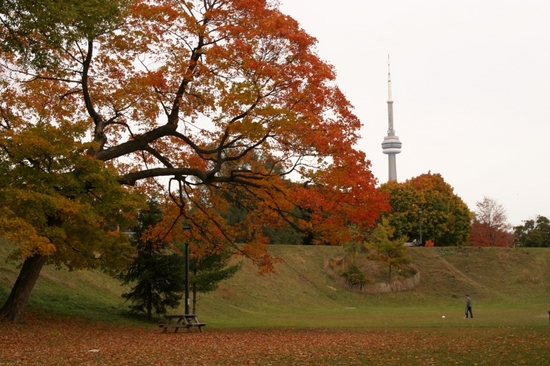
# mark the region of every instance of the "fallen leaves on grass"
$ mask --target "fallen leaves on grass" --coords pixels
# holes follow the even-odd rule
[[[20,324],[10,324],[0,323],[0,365],[223,365],[470,365],[544,365],[550,363],[550,333],[545,329],[502,328],[432,329],[322,329],[298,328],[254,329],[207,329],[202,333],[185,331],[165,333],[154,327],[134,327],[72,321],[62,318],[31,318]]]

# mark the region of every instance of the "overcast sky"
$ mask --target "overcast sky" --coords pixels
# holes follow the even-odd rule
[[[403,144],[401,155],[397,155],[397,179],[401,182],[427,172],[439,173],[473,211],[484,196],[492,197],[506,209],[510,223],[515,225],[540,215],[550,218],[550,46],[550,0],[469,0],[453,1],[431,0],[340,0],[281,0],[281,10],[296,19],[307,32],[318,40],[318,52],[321,58],[336,67],[338,85],[354,106],[356,114],[363,122],[362,139],[358,148],[364,151],[372,164],[372,171],[381,184],[388,180],[388,158],[381,151],[381,143],[387,132],[387,59],[390,54],[395,131]]]

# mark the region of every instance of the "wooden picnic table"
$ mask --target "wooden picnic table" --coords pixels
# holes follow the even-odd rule
[[[163,333],[167,332],[168,328],[174,328],[174,332],[177,332],[179,328],[185,327],[189,332],[193,326],[198,327],[199,331],[202,332],[202,327],[207,325],[204,323],[200,322],[195,314],[184,314],[180,315],[165,315],[166,322],[159,324],[159,327],[163,328]]]

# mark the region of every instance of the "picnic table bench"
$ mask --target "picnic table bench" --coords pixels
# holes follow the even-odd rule
[[[189,332],[193,326],[198,327],[199,331],[202,332],[202,327],[207,325],[204,323],[200,322],[195,314],[185,314],[181,315],[165,315],[166,322],[159,324],[159,328],[163,328],[163,333],[166,333],[169,328],[174,328],[174,332],[177,332],[179,328],[186,328]]]

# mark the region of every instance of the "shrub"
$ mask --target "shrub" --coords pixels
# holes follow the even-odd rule
[[[349,282],[352,284],[357,284],[362,286],[368,282],[368,280],[365,275],[356,264],[350,264],[345,271],[341,274],[343,278],[344,278]]]

